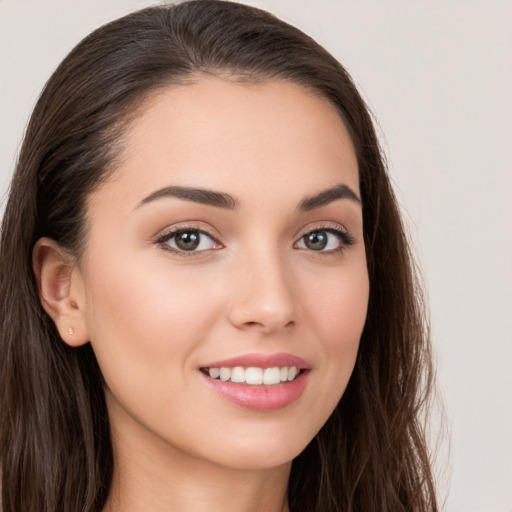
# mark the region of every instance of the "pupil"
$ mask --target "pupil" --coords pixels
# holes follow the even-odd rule
[[[176,244],[180,249],[189,251],[197,248],[199,244],[200,238],[199,234],[196,232],[183,232],[178,234],[176,238]]]
[[[321,250],[325,248],[327,244],[328,238],[326,231],[317,231],[311,233],[307,235],[305,241],[306,245],[309,249],[316,250]]]

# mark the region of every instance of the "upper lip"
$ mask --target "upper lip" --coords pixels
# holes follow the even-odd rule
[[[238,367],[255,367],[266,368],[292,366],[296,367],[298,369],[310,369],[310,364],[305,360],[292,354],[284,353],[275,353],[271,354],[259,353],[251,353],[209,363],[200,367],[205,368]]]

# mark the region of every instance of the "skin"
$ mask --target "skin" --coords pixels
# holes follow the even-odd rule
[[[151,98],[126,134],[122,159],[111,180],[90,195],[87,214],[88,238],[81,261],[72,260],[50,239],[40,239],[33,254],[42,300],[66,343],[75,346],[91,341],[106,382],[106,397],[111,420],[116,463],[113,488],[106,510],[141,511],[288,511],[286,489],[292,459],[302,451],[326,421],[345,390],[354,365],[367,310],[368,284],[360,202],[345,197],[308,211],[297,211],[303,199],[344,183],[359,197],[357,161],[349,135],[333,105],[296,85],[284,82],[239,83],[203,76],[193,85],[172,87]],[[293,403],[275,411],[253,411],[232,403],[210,389],[199,369],[211,362],[245,354],[286,352],[307,360],[311,368],[304,393]],[[166,196],[141,204],[153,192],[169,186],[199,187],[231,194],[239,204],[232,210]],[[209,233],[198,250],[184,255],[168,250],[173,240],[163,243],[156,240],[173,227],[182,225]],[[312,250],[305,245],[303,234],[327,227],[348,232],[355,243],[345,246],[337,234],[329,234],[330,246],[343,250]]]

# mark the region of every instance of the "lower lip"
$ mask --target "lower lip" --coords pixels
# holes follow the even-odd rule
[[[202,374],[208,384],[219,394],[231,402],[248,409],[260,411],[270,411],[283,408],[295,402],[301,395],[305,388],[309,371],[303,371],[292,381],[270,386],[257,386],[231,382],[214,379]]]

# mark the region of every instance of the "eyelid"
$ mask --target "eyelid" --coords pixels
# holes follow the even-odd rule
[[[173,225],[159,232],[156,236],[152,237],[152,242],[160,246],[162,249],[174,254],[181,256],[186,256],[188,257],[201,254],[210,250],[216,250],[224,247],[222,243],[219,240],[219,236],[213,229],[209,229],[193,223],[183,223],[185,224]],[[187,231],[194,231],[208,237],[220,247],[218,247],[211,249],[206,249],[198,251],[187,251],[165,245],[165,243],[177,235]]]
[[[356,243],[356,239],[349,232],[345,227],[339,224],[330,222],[322,222],[319,224],[311,224],[303,228],[298,234],[294,245],[298,243],[304,236],[317,231],[326,231],[334,234],[340,237],[340,247],[334,250],[328,251],[312,251],[321,254],[330,254],[342,251],[348,247],[353,245]]]
[[[296,236],[297,240],[301,238],[305,235],[315,231],[322,231],[320,230],[332,231],[343,234],[352,239],[353,237],[345,227],[340,224],[332,222],[322,222],[316,223],[309,224],[300,230]]]
[[[169,252],[182,256],[196,256],[202,253],[222,248],[225,246],[219,240],[220,236],[217,232],[211,228],[202,226],[202,223],[189,222],[171,226],[161,231],[150,240]],[[295,238],[294,247],[306,235],[316,231],[327,231],[340,237],[340,247],[334,250],[322,251],[312,251],[317,253],[326,255],[341,251],[354,244],[356,240],[348,231],[345,227],[337,223],[331,222],[322,222],[318,224],[310,224],[300,230]],[[198,251],[186,251],[171,247],[164,244],[178,234],[187,231],[196,231],[206,236],[219,246],[211,249],[205,249]]]

